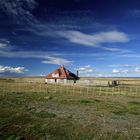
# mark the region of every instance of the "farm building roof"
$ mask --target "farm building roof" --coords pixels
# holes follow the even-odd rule
[[[79,78],[77,75],[73,73],[68,70],[63,66],[61,66],[61,67],[57,69],[51,73],[46,76],[47,79],[73,79],[78,80]]]

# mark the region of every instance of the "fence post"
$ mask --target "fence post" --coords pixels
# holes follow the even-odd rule
[[[4,93],[6,88],[5,87],[5,82],[3,85],[3,91]],[[12,85],[13,84],[9,85],[11,94],[12,92]]]
[[[121,89],[121,95],[123,95],[123,86]]]
[[[61,93],[61,85],[60,83],[59,89],[59,93]]]
[[[126,90],[126,86],[124,90],[124,94],[125,96],[127,91]]]
[[[41,91],[41,82],[40,84],[40,93]]]
[[[121,94],[121,86],[120,88],[120,96]]]
[[[131,95],[131,86],[130,88],[130,97]]]
[[[106,97],[108,93],[108,87],[106,87]]]
[[[24,91],[26,94],[26,84],[22,82],[22,89],[21,87],[23,93]]]
[[[87,96],[88,94],[88,86],[87,88]]]
[[[94,96],[94,86],[92,89],[92,90]]]
[[[99,95],[101,96],[101,88],[100,86],[100,91]]]
[[[67,95],[68,93],[68,84],[67,86]]]
[[[49,85],[45,84],[45,91],[47,94],[47,86]]]
[[[80,93],[81,95],[81,90],[82,88],[80,86]]]
[[[133,86],[131,92],[133,93],[131,93],[133,97],[133,94],[135,94],[133,90],[134,87]]]
[[[124,97],[125,95],[125,87],[123,87],[123,91],[122,89],[123,92]]]
[[[124,95],[126,95],[126,87],[124,87]]]
[[[112,97],[114,94],[114,87],[112,87]]]
[[[128,96],[129,92],[129,87],[126,87],[126,96]]]
[[[21,84],[22,83],[18,82],[18,91],[21,92]]]
[[[55,88],[54,93],[56,93],[56,82],[55,84]]]
[[[136,87],[136,97],[137,95],[137,85]]]

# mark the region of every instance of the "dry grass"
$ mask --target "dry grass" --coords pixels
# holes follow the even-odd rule
[[[135,97],[126,96],[122,95],[114,96],[106,96],[106,94],[101,95],[97,92],[100,87],[94,87],[97,94],[93,94],[89,91],[87,92],[87,88],[83,87],[84,89],[81,95],[80,88],[75,86],[73,91],[73,86],[49,85],[34,83],[13,83],[6,80],[6,83],[2,82],[0,85],[0,139],[4,139],[13,140],[17,139],[36,140],[40,140],[44,139],[51,140],[116,140],[126,140],[124,139],[133,140],[140,140],[140,100],[139,96]],[[68,93],[66,89],[70,89]]]

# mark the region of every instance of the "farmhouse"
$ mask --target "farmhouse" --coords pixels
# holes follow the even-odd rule
[[[76,83],[77,80],[79,80],[78,74],[78,70],[77,73],[77,75],[73,73],[68,70],[62,65],[60,65],[62,66],[51,73],[47,75],[45,79],[45,83]]]

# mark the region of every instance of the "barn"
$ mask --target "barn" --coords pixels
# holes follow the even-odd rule
[[[78,72],[77,70],[77,75],[68,70],[62,65],[61,66],[61,67],[55,70],[51,73],[47,75],[45,79],[45,83],[76,83],[77,81],[78,79],[79,81]]]

